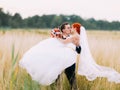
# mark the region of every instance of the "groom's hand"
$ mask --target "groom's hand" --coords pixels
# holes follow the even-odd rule
[[[76,51],[79,55],[80,54],[81,48],[82,47],[78,46],[76,47]]]

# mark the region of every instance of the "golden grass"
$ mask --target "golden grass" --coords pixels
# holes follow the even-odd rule
[[[18,67],[18,62],[22,56],[25,52],[26,51],[34,45],[43,40],[49,37],[50,30],[25,30],[18,29],[16,30],[11,30],[3,31],[5,30],[0,30],[0,90],[57,90],[55,89],[67,90],[69,89],[69,85],[67,80],[66,79],[64,74],[61,75],[60,83],[56,85],[57,84],[55,84],[48,86],[42,86],[37,83],[36,82],[31,80],[30,76],[22,69]],[[97,31],[91,30],[93,31],[87,31],[90,49],[94,58],[98,64],[111,67],[115,69],[119,72],[120,72],[120,46],[120,32],[118,31]],[[104,78],[98,78],[95,80],[91,82],[86,80],[86,78],[82,76],[77,76],[78,83],[78,90],[119,90],[120,88],[120,84],[111,83],[109,82]]]

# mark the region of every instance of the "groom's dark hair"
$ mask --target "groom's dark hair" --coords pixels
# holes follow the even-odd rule
[[[66,25],[70,24],[67,22],[65,22],[61,24],[60,29],[62,33],[63,31],[64,28],[65,30],[65,25]]]

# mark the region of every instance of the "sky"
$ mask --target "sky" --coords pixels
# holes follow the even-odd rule
[[[3,8],[3,11],[8,12],[13,15],[16,13],[20,13],[20,15],[24,18],[28,17],[29,16],[40,15],[40,16],[44,14],[48,15],[50,14],[54,14],[58,15],[62,14],[67,15],[78,15],[82,17],[84,19],[93,18],[97,20],[101,20],[114,21],[120,21],[120,0],[0,0],[0,7]]]

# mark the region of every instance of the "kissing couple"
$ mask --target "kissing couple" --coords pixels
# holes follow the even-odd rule
[[[90,81],[94,80],[98,77],[104,77],[108,79],[108,81],[118,83],[120,83],[120,73],[109,67],[101,66],[96,63],[91,54],[88,43],[87,38],[87,36],[85,28],[79,23],[73,23],[70,27],[70,24],[68,23],[63,23],[60,28],[60,30],[56,28],[51,31],[51,37],[45,40],[41,41],[36,45],[31,48],[24,54],[19,63],[20,67],[26,69],[27,73],[29,73],[33,80],[37,81],[40,84],[45,85],[49,85],[55,82],[60,74],[64,71],[71,85],[73,84],[75,77],[75,72],[76,70],[76,74],[84,76]]]

